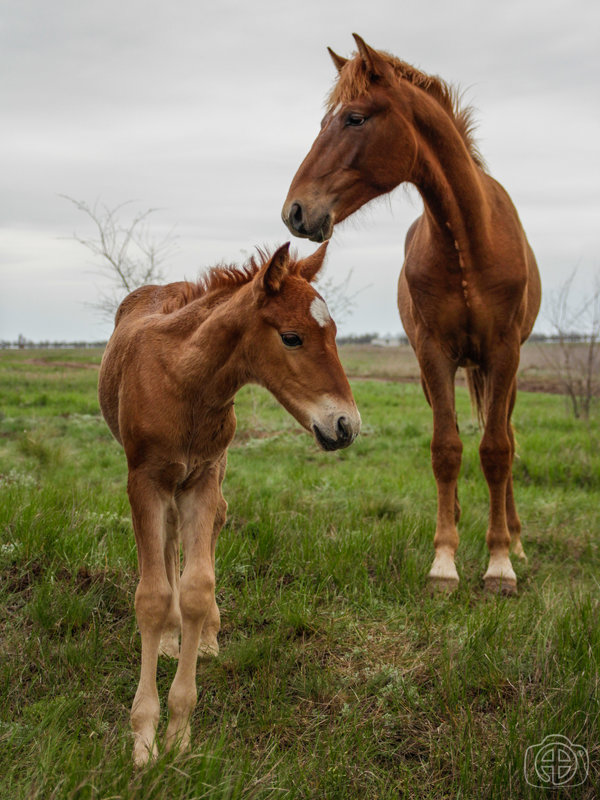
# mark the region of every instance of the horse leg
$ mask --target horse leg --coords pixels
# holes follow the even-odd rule
[[[460,512],[457,494],[457,482],[462,456],[462,444],[457,431],[454,394],[455,365],[433,346],[419,348],[418,354],[425,394],[433,410],[433,433],[431,445],[432,466],[437,488],[437,516],[434,540],[435,556],[428,576],[431,587],[437,590],[453,591],[458,585],[459,579],[454,560],[459,541],[457,523]]]
[[[218,656],[219,648],[217,637],[220,630],[220,614],[215,595],[202,629],[199,649],[199,656],[202,660]],[[226,455],[225,453],[220,465],[219,478],[219,498],[213,528],[211,544],[211,557],[213,573],[215,569],[215,555],[216,545],[220,531],[225,523],[228,507],[221,489],[226,467]]]
[[[197,701],[196,680],[196,665],[203,627],[214,603],[215,581],[211,551],[215,519],[220,500],[219,465],[210,468],[198,482],[180,494],[177,500],[182,524],[181,533],[184,552],[184,567],[180,584],[180,606],[182,622],[180,657],[176,673],[169,692],[168,704],[170,716],[166,736],[167,750],[177,746],[183,751],[189,747],[191,735],[190,718]]]
[[[173,658],[179,658],[179,636],[181,628],[181,618],[179,606],[180,558],[179,525],[179,517],[176,503],[172,502],[169,507],[167,514],[167,537],[165,545],[165,562],[168,580],[172,590],[171,602],[166,623],[161,638],[159,649],[159,655],[164,655]]]
[[[519,516],[517,512],[514,497],[513,487],[512,466],[514,461],[515,447],[515,439],[513,427],[511,423],[511,419],[516,399],[517,386],[515,380],[511,392],[508,415],[508,433],[511,451],[511,468],[508,479],[506,494],[506,502],[507,522],[511,540],[511,548],[514,554],[522,560],[527,561],[527,557],[522,546],[521,535],[521,524]]]
[[[458,481],[455,487],[454,514],[454,519],[455,525],[458,525],[461,517],[461,508],[458,493]],[[422,375],[421,378],[421,386],[428,403],[431,407],[431,402],[426,383]],[[455,412],[455,423],[457,435],[460,435],[460,432],[458,422],[458,416]]]
[[[486,539],[490,555],[489,565],[484,577],[485,588],[490,591],[514,594],[517,588],[516,577],[509,557],[510,537],[507,519],[508,484],[510,477],[513,451],[509,434],[509,412],[513,387],[518,363],[518,347],[507,347],[495,350],[496,366],[486,373],[488,405],[484,433],[479,447],[481,464],[488,486],[490,499],[489,522]]]
[[[172,589],[167,576],[164,554],[165,548],[167,511],[170,500],[141,470],[130,471],[128,482],[128,491],[138,552],[140,578],[135,596],[135,610],[142,644],[140,679],[131,709],[131,723],[134,736],[133,759],[137,767],[157,756],[156,733],[159,716],[159,703],[156,682],[156,672],[160,640],[171,607]]]
[[[455,485],[454,517],[455,525],[458,525],[461,517],[461,507],[459,502],[458,489],[458,480]],[[460,433],[458,423],[458,417],[455,412],[455,420],[456,432],[459,437]]]

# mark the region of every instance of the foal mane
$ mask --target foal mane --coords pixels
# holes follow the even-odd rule
[[[485,168],[485,163],[474,138],[474,109],[470,106],[461,106],[462,95],[458,88],[448,83],[438,76],[427,74],[385,51],[377,51],[380,56],[390,65],[399,79],[405,80],[428,94],[437,101],[451,119],[464,142],[471,156],[478,166]],[[339,103],[345,104],[367,93],[373,80],[360,55],[356,55],[346,62],[326,100],[326,111],[331,111],[337,107]]]
[[[172,285],[172,290],[169,297],[165,300],[162,306],[162,313],[168,314],[178,310],[200,298],[219,293],[230,293],[251,281],[260,270],[270,260],[272,253],[266,248],[256,247],[257,254],[252,256],[240,267],[234,264],[219,264],[210,268],[197,282],[184,281]],[[290,272],[293,272],[297,259],[297,255],[293,251],[290,255]]]

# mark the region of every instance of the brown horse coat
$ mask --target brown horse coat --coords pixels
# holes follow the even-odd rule
[[[374,50],[355,34],[359,53],[349,61],[329,51],[340,74],[329,98],[320,133],[294,177],[281,215],[293,234],[323,242],[337,224],[372,199],[407,181],[415,185],[423,198],[424,212],[412,225],[406,238],[405,259],[398,286],[398,303],[402,322],[419,361],[424,392],[433,410],[432,464],[438,491],[438,512],[434,543],[436,554],[429,578],[440,588],[452,588],[459,583],[454,558],[458,543],[457,523],[460,513],[456,489],[462,450],[455,419],[454,381],[457,367],[465,367],[472,394],[485,425],[479,454],[491,497],[487,541],[491,557],[484,581],[489,590],[516,591],[516,577],[509,558],[509,544],[521,557],[520,524],[514,503],[511,470],[514,453],[514,438],[510,421],[515,400],[520,344],[529,336],[540,306],[541,285],[537,266],[516,211],[506,191],[487,172],[472,139],[470,110],[459,108],[454,91],[441,79],[428,75],[388,54]]]
[[[310,284],[323,264],[324,246],[306,260],[289,260],[288,245],[241,270],[230,267],[212,270],[204,282],[142,287],[128,295],[118,310],[114,332],[106,348],[100,372],[99,396],[102,412],[116,439],[123,445],[128,462],[128,490],[138,554],[140,579],[135,598],[136,615],[142,639],[141,677],[131,711],[135,764],[142,764],[155,755],[159,705],[156,682],[158,652],[180,658],[170,693],[167,747],[190,745],[190,716],[196,702],[195,673],[197,655],[216,655],[220,616],[215,600],[215,544],[228,507],[220,490],[225,473],[227,448],[235,432],[234,397],[239,388],[250,381],[266,386],[327,451],[350,445],[359,431],[361,421],[335,347],[335,325],[323,300]],[[184,567],[180,581],[180,541],[183,545]]]

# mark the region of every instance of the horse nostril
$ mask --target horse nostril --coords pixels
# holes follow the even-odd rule
[[[303,219],[303,211],[301,205],[297,203],[295,203],[291,206],[289,218],[290,222],[295,229],[298,230],[302,227]]]

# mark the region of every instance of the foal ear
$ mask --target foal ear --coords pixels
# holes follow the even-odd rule
[[[339,74],[348,60],[336,54],[330,47],[326,47],[334,64]]]
[[[276,250],[276,251],[266,264],[262,267],[255,280],[255,286],[259,289],[268,294],[276,294],[280,289],[284,279],[288,273],[289,263],[289,254],[290,242],[288,242]]]
[[[312,254],[298,263],[298,274],[303,278],[309,282],[313,281],[322,267],[323,265],[329,241],[328,239]]]
[[[352,33],[357,46],[358,51],[369,72],[374,76],[384,77],[389,71],[389,66],[386,61],[382,58],[378,52],[366,44],[362,38],[357,33]]]

